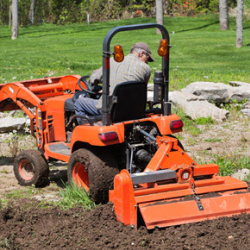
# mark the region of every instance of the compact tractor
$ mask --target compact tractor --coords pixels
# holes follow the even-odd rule
[[[141,24],[117,27],[110,30],[104,38],[103,47],[103,85],[91,86],[87,80],[88,76],[81,77],[76,75],[57,77],[48,77],[41,79],[4,84],[0,85],[0,111],[21,109],[29,116],[31,123],[31,133],[36,138],[38,150],[28,150],[20,152],[14,160],[14,173],[20,185],[33,185],[40,187],[47,183],[49,175],[48,161],[57,160],[68,162],[68,178],[69,182],[85,189],[92,200],[98,203],[112,201],[117,220],[136,229],[141,217],[148,229],[194,222],[226,216],[250,212],[250,196],[247,183],[230,177],[219,177],[219,166],[214,164],[199,165],[187,155],[182,145],[173,134],[177,133],[182,131],[183,123],[177,115],[171,113],[171,104],[168,99],[169,89],[169,35],[164,26],[157,24]],[[154,73],[154,97],[152,102],[147,102],[147,82],[130,82],[118,83],[113,92],[109,92],[110,58],[112,54],[117,62],[121,62],[124,56],[121,45],[114,46],[114,52],[109,51],[111,40],[116,33],[120,32],[158,27],[162,34],[157,53],[162,57],[162,70]],[[81,95],[97,98],[102,94],[102,116],[80,116],[75,114],[74,107],[75,100]],[[84,122],[78,124],[79,119]]]

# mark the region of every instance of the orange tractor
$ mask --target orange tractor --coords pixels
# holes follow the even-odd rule
[[[35,185],[39,187],[45,185],[48,180],[49,173],[48,160],[60,160],[68,163],[68,181],[86,189],[92,200],[98,203],[110,201],[114,202],[114,208],[117,220],[136,229],[138,225],[138,218],[142,218],[148,229],[194,222],[237,214],[250,212],[250,195],[248,191],[248,186],[245,182],[229,177],[219,177],[219,166],[213,164],[199,165],[185,153],[182,144],[172,135],[182,131],[183,123],[177,115],[171,113],[171,105],[168,100],[169,74],[169,35],[164,26],[157,24],[143,24],[117,27],[110,30],[105,37],[103,46],[102,115],[97,117],[75,115],[74,108],[74,101],[81,94],[96,98],[100,97],[99,90],[101,86],[90,87],[86,77],[81,77],[76,75],[48,78],[4,84],[0,85],[0,111],[21,109],[28,115],[31,121],[31,133],[36,138],[38,150],[30,150],[22,151],[14,160],[14,173],[20,185]],[[121,46],[114,46],[114,53],[110,51],[110,41],[117,32],[149,28],[158,28],[163,35],[157,52],[162,58],[162,71],[155,72],[154,81],[154,101],[147,104],[150,108],[146,111],[147,97],[147,84],[143,82],[133,82],[119,83],[111,94],[109,90],[110,56],[114,55],[114,60],[121,61],[123,57]],[[76,118],[81,118],[84,124],[79,126]]]

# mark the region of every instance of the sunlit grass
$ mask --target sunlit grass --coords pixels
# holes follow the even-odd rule
[[[39,78],[47,76],[53,76],[73,74],[83,75],[90,74],[95,69],[101,66],[102,60],[102,48],[103,40],[107,32],[115,26],[141,23],[155,22],[155,19],[145,18],[136,18],[134,19],[96,23],[89,25],[81,24],[77,24],[58,26],[51,24],[45,24],[37,26],[22,27],[19,31],[19,37],[15,40],[11,40],[11,29],[7,26],[0,26],[0,39],[1,43],[0,50],[0,83]],[[250,42],[250,20],[244,20],[244,46],[238,50],[235,46],[235,19],[230,19],[230,29],[224,32],[220,31],[218,16],[204,16],[200,17],[166,17],[163,22],[170,34],[170,43],[172,46],[170,54],[170,89],[179,89],[184,87],[190,83],[196,81],[210,81],[227,83],[234,80],[250,82],[249,66]],[[156,53],[161,36],[156,34],[155,29],[149,29],[147,30],[131,31],[118,33],[112,40],[111,49],[114,44],[120,43],[123,46],[125,54],[129,53],[131,47],[135,42],[144,41],[149,44],[156,60],[150,65],[153,72],[160,69],[161,60]],[[153,82],[153,73],[150,81]]]
[[[7,207],[8,203],[8,200],[6,199],[0,199],[0,209],[2,209],[6,207]]]
[[[59,194],[62,198],[63,199],[57,202],[59,206],[60,206],[64,209],[67,209],[78,206],[82,206],[82,207],[90,209],[94,207],[95,207],[95,203],[92,201],[90,199],[87,192],[83,189],[77,186],[78,185],[73,185],[65,184],[65,188],[60,191]]]
[[[229,154],[227,155],[215,155],[213,160],[209,162],[203,162],[201,161],[197,163],[200,164],[209,164],[212,162],[217,165],[219,166],[219,175],[222,176],[229,176],[233,174],[238,170],[243,169],[249,169],[250,171],[250,157],[242,156],[233,156]]]

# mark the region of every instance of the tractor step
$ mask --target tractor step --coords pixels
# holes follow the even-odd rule
[[[63,143],[57,143],[59,144],[55,144],[49,145],[49,148],[52,153],[53,152],[69,156],[71,155],[70,149],[71,148]]]
[[[49,157],[53,158],[67,162],[68,162],[71,154],[71,150],[68,144],[61,142],[57,142],[59,143],[46,144],[45,147],[45,155]]]

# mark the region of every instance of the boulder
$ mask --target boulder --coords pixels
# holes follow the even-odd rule
[[[148,84],[147,87],[148,92],[149,91],[153,91],[154,89],[154,84]]]
[[[230,99],[231,101],[236,100],[239,102],[241,102],[246,99],[250,100],[250,83],[241,82],[235,81],[231,81],[230,84]]]
[[[201,96],[208,101],[214,103],[224,103],[228,102],[229,98],[229,93],[228,88],[229,86],[222,83],[205,82],[194,82],[190,84],[185,88],[180,91],[184,92],[189,93],[194,95]]]
[[[250,117],[250,101],[246,102],[246,103],[242,105],[241,111],[245,116]]]
[[[196,119],[202,117],[210,117],[215,120],[220,121],[226,120],[227,116],[229,113],[227,110],[221,109],[210,103],[203,98],[203,96],[198,96],[191,94],[178,91],[173,91],[175,92],[170,92],[169,97],[170,101],[176,106],[181,106],[179,107],[183,108],[184,112],[193,119]]]
[[[154,92],[152,91],[147,91],[147,101],[153,101]]]
[[[9,116],[9,114],[8,113],[0,112],[0,118],[3,118]]]
[[[23,129],[27,121],[26,122],[26,118],[13,118],[10,116],[9,116],[0,119],[0,132],[10,132],[14,130],[19,130]]]
[[[185,92],[199,96],[203,96],[207,101],[217,104],[233,102],[231,101],[236,100],[239,102],[243,101],[245,99],[250,99],[250,85],[249,83],[239,82],[230,82],[231,85],[227,85],[223,83],[205,82],[194,82],[190,84],[185,88],[181,90],[183,91],[181,92]]]

